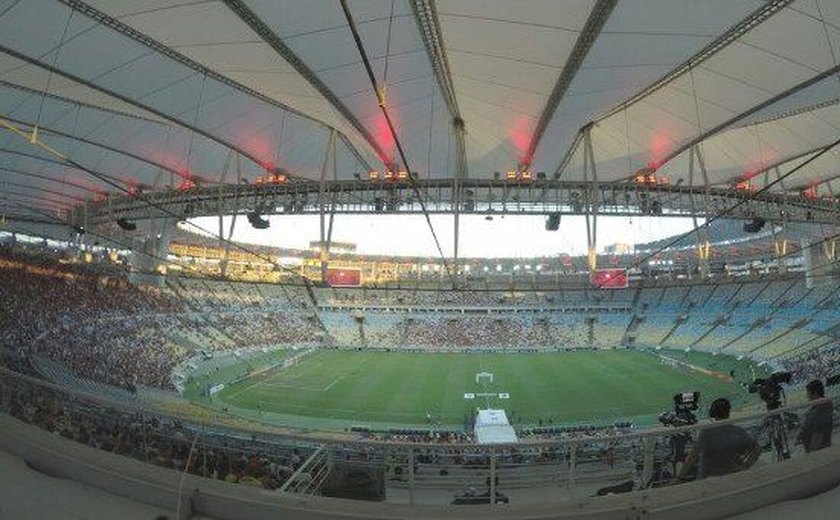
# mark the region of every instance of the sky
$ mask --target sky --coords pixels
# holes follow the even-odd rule
[[[544,216],[496,215],[491,222],[486,220],[483,215],[461,215],[459,257],[524,258],[565,254],[584,254],[587,248],[585,219],[581,216],[563,216],[558,231],[546,231]],[[355,243],[359,254],[401,256],[437,256],[438,252],[424,215],[335,215],[332,241]],[[686,232],[694,227],[691,218],[671,217],[598,217],[597,242],[599,251],[603,251],[604,246],[616,243],[634,244],[647,242]],[[271,227],[266,230],[254,230],[243,215],[237,218],[233,240],[249,243],[287,248],[307,249],[310,241],[317,241],[320,237],[319,217],[315,215],[275,215],[269,217]],[[446,257],[453,256],[454,229],[452,215],[431,215],[431,221]],[[217,235],[219,225],[217,217],[202,217],[190,220],[210,234]],[[224,228],[227,233],[230,225],[230,217],[224,217]],[[191,225],[188,230],[196,231]]]

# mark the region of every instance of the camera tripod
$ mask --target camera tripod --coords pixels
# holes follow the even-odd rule
[[[687,445],[692,439],[691,434],[687,432],[676,434],[671,435],[669,441],[670,453],[666,459],[670,459],[672,467],[672,474],[677,475],[677,464],[684,461],[687,454]]]
[[[767,417],[763,420],[759,428],[759,436],[766,434],[768,435],[768,444],[775,451],[776,461],[786,460],[790,458],[790,452],[788,438],[784,418],[782,414],[775,414]]]

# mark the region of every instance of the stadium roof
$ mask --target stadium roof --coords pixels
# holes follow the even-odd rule
[[[318,179],[333,129],[337,138],[335,177],[342,179],[392,163],[427,178],[488,177],[494,172],[526,167],[568,180],[588,180],[583,161],[588,133],[598,182],[624,180],[641,168],[654,167],[677,183],[717,184],[751,176],[759,187],[785,174],[840,138],[840,64],[840,3],[827,0],[642,0],[619,2],[615,0],[351,0],[0,0],[0,117],[25,134],[37,126],[39,139],[74,162],[70,163],[10,131],[0,135],[1,211],[23,211],[27,208],[54,209],[72,205],[98,191],[137,184],[169,186],[183,177],[230,184],[280,168],[298,179]],[[840,154],[832,149],[771,188],[789,191],[824,183],[823,192],[840,192]],[[702,153],[707,176],[687,174],[694,144]]]

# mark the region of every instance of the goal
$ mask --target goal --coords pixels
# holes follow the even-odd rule
[[[482,384],[483,381],[487,383],[492,384],[494,380],[494,376],[493,373],[487,372],[480,372],[475,375],[475,383],[478,385]]]

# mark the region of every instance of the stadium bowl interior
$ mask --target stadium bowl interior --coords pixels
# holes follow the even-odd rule
[[[157,511],[171,518],[687,518],[751,518],[786,500],[801,518],[827,517],[840,478],[840,451],[831,445],[840,356],[840,201],[839,6],[829,0],[602,0],[509,2],[502,0],[212,0],[0,0],[0,465],[21,479],[0,478],[0,514],[39,519],[39,508],[61,508],[73,517],[104,518]],[[48,502],[31,501],[41,473],[58,479]]]

